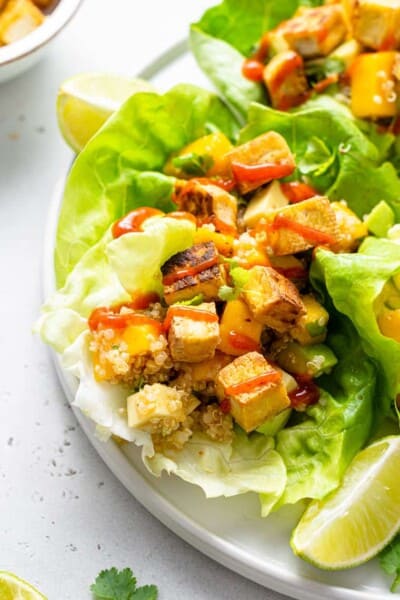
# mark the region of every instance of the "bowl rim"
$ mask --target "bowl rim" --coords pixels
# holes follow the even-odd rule
[[[68,24],[84,0],[61,0],[51,13],[47,15],[44,23],[32,32],[19,40],[8,45],[0,46],[0,68],[5,65],[15,62],[28,56],[47,44],[51,40]]]

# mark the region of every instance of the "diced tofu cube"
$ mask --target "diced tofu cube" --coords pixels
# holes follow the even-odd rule
[[[363,45],[376,50],[388,50],[400,48],[400,5],[398,0],[356,0],[353,10],[352,16],[353,36]]]
[[[295,161],[290,149],[285,140],[280,134],[270,131],[259,136],[237,147],[227,154],[239,191],[244,194],[274,180],[290,175],[295,170]]]
[[[205,184],[194,181],[189,181],[178,194],[177,201],[182,211],[186,211],[196,216],[199,221],[205,223],[213,223],[217,231],[231,233],[236,231],[237,226],[236,222],[237,214],[237,202],[236,198],[220,187],[212,184]]]
[[[303,59],[299,54],[291,50],[275,55],[269,62],[264,69],[263,78],[271,100],[272,106],[280,110],[285,110],[297,106],[305,101],[308,96],[308,85],[305,73]]]
[[[9,44],[17,41],[33,31],[42,24],[45,18],[42,12],[29,0],[10,0],[0,15],[0,44]]]
[[[362,239],[368,235],[368,229],[367,224],[359,219],[355,213],[343,202],[332,202],[331,205],[335,212],[338,227],[337,242],[332,249],[336,252],[352,252],[356,250]]]
[[[164,298],[167,304],[170,305],[180,301],[189,300],[197,295],[201,295],[205,301],[215,301],[220,299],[218,295],[220,287],[227,284],[226,276],[226,272],[223,265],[216,265],[204,270],[193,276],[188,276],[183,278],[168,286],[164,285]]]
[[[267,362],[265,358],[258,352],[251,352],[237,358],[221,370],[217,379],[217,394],[220,402],[227,402],[231,413],[236,422],[247,432],[254,430],[268,419],[278,414],[290,406],[290,401],[280,372]],[[275,379],[267,382],[269,374],[276,375]]]
[[[242,290],[243,297],[250,309],[251,313],[256,320],[276,331],[282,333],[287,332],[300,318],[306,311],[298,291],[294,284],[285,277],[276,272],[273,268],[260,266],[255,266],[249,272],[249,278]]]
[[[226,284],[226,274],[224,266],[219,263],[219,256],[214,243],[210,242],[205,242],[196,245],[171,257],[162,267],[164,291],[164,296],[166,303],[170,305],[181,301],[190,299],[200,294],[203,295],[204,300],[209,301],[218,300],[219,287]]]
[[[288,205],[289,201],[286,195],[282,192],[280,183],[278,181],[274,181],[266,187],[257,191],[251,199],[243,216],[244,224],[248,227],[254,227],[258,221],[272,211],[274,211]]]
[[[127,403],[128,423],[129,427],[134,427],[154,433],[159,433],[162,435],[169,435],[172,431],[176,430],[185,419],[186,415],[184,400],[186,393],[183,391],[167,385],[157,383],[150,385],[146,385],[140,390],[127,398]]]
[[[319,195],[309,199],[286,207],[267,216],[268,242],[273,254],[279,256],[301,252],[320,245],[329,246],[333,245],[337,242],[338,230],[335,212],[327,198]]]
[[[396,115],[398,110],[398,96],[399,86],[398,82],[395,78],[395,69],[399,54],[394,51],[360,54],[355,60],[351,69],[351,105],[352,111],[356,117],[365,118],[377,118],[392,117]]]
[[[291,337],[297,341],[302,345],[319,344],[325,340],[327,332],[327,325],[329,318],[329,314],[323,306],[310,294],[301,297],[306,310],[305,314],[301,316],[295,326],[291,329],[290,333]]]
[[[239,298],[226,303],[221,319],[220,326],[220,334],[221,338],[218,349],[225,353],[236,356],[245,354],[251,350],[259,349],[261,336],[263,325],[258,321],[254,319],[246,302]]]
[[[310,58],[327,55],[344,40],[348,32],[343,7],[339,4],[331,4],[309,9],[303,9],[299,15],[282,23],[275,31],[277,36],[281,36],[291,49],[295,51],[305,58]]]
[[[173,316],[171,322],[168,334],[168,340],[171,354],[174,360],[182,362],[200,362],[210,359],[214,356],[216,347],[220,339],[218,321],[212,322],[208,322],[199,318],[194,319],[188,310],[188,316]],[[193,308],[196,312],[200,311],[216,315],[215,303],[203,303]]]

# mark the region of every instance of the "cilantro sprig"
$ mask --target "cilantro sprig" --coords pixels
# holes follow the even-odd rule
[[[114,567],[109,569],[101,571],[90,588],[93,595],[96,600],[157,600],[158,594],[158,588],[154,585],[147,585],[137,588],[137,581],[129,567],[119,571]]]

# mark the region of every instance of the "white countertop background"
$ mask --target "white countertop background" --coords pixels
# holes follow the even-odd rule
[[[197,19],[213,0],[144,0],[86,0],[74,20],[55,42],[44,61],[17,79],[0,86],[0,320],[0,559],[0,570],[10,570],[36,585],[51,600],[82,600],[90,598],[89,587],[102,568],[131,566],[140,584],[157,583],[161,600],[262,600],[276,600],[284,598],[246,580],[205,557],[173,534],[153,517],[123,488],[94,451],[77,423],[58,382],[48,351],[30,332],[42,300],[41,276],[44,229],[53,187],[73,157],[58,133],[55,111],[56,90],[63,80],[79,72],[107,71],[134,75],[167,48],[186,36],[189,22]]]

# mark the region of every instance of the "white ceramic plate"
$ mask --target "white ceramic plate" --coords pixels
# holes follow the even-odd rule
[[[388,589],[388,581],[381,572],[376,562],[345,572],[322,572],[296,558],[292,553],[289,546],[290,534],[302,511],[297,507],[284,508],[264,521],[260,518],[258,499],[255,494],[247,494],[233,498],[206,500],[201,490],[174,477],[164,476],[158,479],[147,472],[142,463],[138,449],[127,444],[121,447],[111,441],[107,443],[100,442],[94,435],[94,425],[77,410],[76,416],[91,442],[110,469],[123,484],[151,513],[179,536],[210,557],[236,572],[267,587],[299,599],[394,600]],[[159,89],[165,89],[178,82],[183,81],[206,85],[205,79],[186,50],[186,43],[173,47],[139,75],[152,80]],[[57,220],[65,179],[56,188],[49,218],[45,246],[44,285],[46,297],[54,290],[53,253]],[[58,359],[55,355],[55,363],[64,391],[72,403],[77,385],[76,380],[62,370]]]

